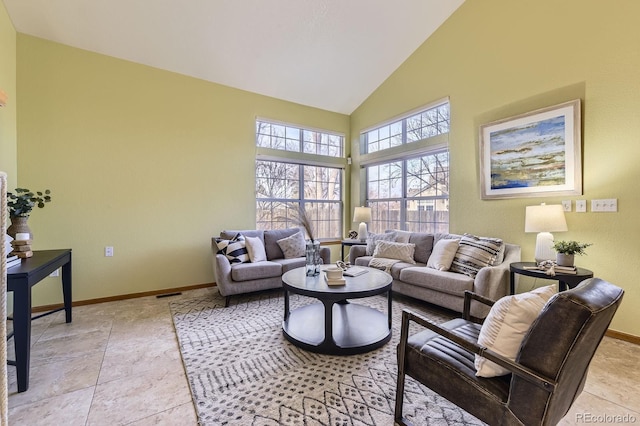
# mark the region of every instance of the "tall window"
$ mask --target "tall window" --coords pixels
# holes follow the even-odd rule
[[[400,229],[416,232],[448,232],[449,224],[449,157],[447,148],[439,145],[435,147],[429,145],[429,140],[439,135],[449,133],[449,103],[445,102],[367,131],[360,136],[365,153],[373,153],[404,145],[406,149],[394,149],[394,155],[381,161],[371,160],[365,165],[367,205],[372,208],[372,222],[369,227],[372,232],[383,232],[387,229]],[[409,148],[408,144],[421,143],[420,148],[416,149]]]
[[[292,222],[292,214],[302,207],[312,221],[315,229],[315,238],[326,239],[340,238],[342,231],[342,167],[323,165],[323,157],[344,157],[343,150],[344,136],[263,121],[257,121],[256,140],[257,146],[274,150],[289,151],[305,154],[298,157],[270,155],[268,160],[256,159],[256,229],[281,229],[298,225]]]

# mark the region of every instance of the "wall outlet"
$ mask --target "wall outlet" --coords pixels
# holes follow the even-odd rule
[[[566,200],[562,201],[563,210],[566,212],[571,212],[572,210],[572,204],[571,200]]]
[[[113,257],[114,253],[114,249],[113,246],[106,246],[105,249],[105,257]]]
[[[586,212],[586,200],[576,200],[576,212]]]

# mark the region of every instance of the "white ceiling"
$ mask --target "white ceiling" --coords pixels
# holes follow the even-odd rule
[[[2,0],[17,31],[83,49],[241,89],[331,111],[350,114],[462,4],[463,0],[140,0]]]

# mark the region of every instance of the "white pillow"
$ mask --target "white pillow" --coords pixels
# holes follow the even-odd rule
[[[285,259],[296,258],[300,257],[305,256],[305,249],[306,243],[302,232],[298,232],[290,236],[276,241],[283,252]]]
[[[379,258],[396,259],[408,263],[414,264],[416,263],[414,259],[415,244],[409,243],[400,243],[389,241],[380,240],[375,243],[375,247],[373,257]]]
[[[434,246],[427,263],[427,267],[443,271],[448,271],[452,263],[458,249],[459,243],[459,239],[440,239]]]
[[[245,240],[246,246],[251,263],[263,262],[267,260],[266,254],[265,247],[263,243],[259,237],[251,237],[245,236]]]
[[[395,233],[395,242],[404,243],[409,243],[410,235],[411,237],[412,232],[400,230],[394,230],[391,232]]]
[[[478,344],[487,348],[515,362],[521,343],[529,329],[547,302],[557,291],[557,284],[548,286],[541,287],[525,293],[502,297],[492,307],[481,328],[478,340]],[[494,377],[509,374],[508,370],[482,357],[475,355],[476,377]]]

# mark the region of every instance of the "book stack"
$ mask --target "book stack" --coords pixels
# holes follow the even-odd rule
[[[11,243],[13,250],[10,254],[15,255],[20,258],[28,258],[34,255],[33,254],[31,247],[32,240],[13,240]]]
[[[554,265],[554,269],[557,273],[564,274],[577,274],[577,269],[574,265],[569,267],[565,266]]]
[[[8,254],[6,260],[6,265],[7,269],[20,264],[21,262],[21,258],[20,258],[16,255],[12,254]]]
[[[346,281],[344,277],[336,278],[329,278],[325,271],[324,276],[328,286],[334,286],[345,285]]]

